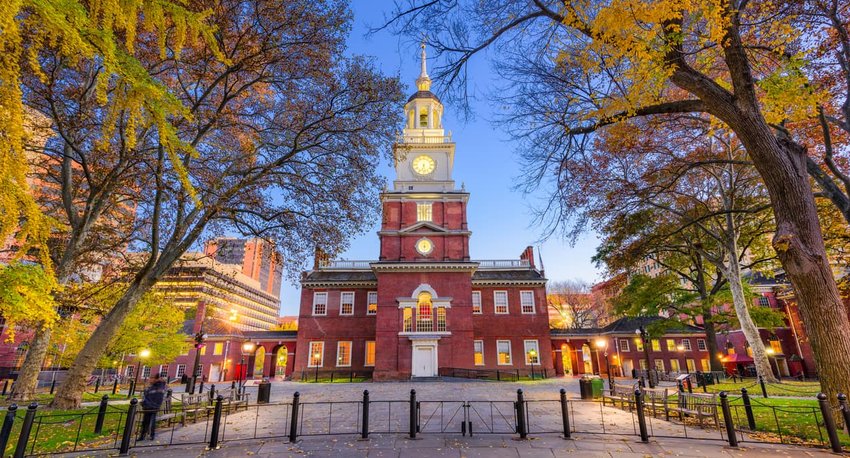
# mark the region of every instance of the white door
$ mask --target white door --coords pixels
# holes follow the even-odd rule
[[[413,377],[431,377],[436,375],[434,360],[434,347],[426,346],[414,346],[413,365]]]
[[[210,367],[210,373],[208,379],[208,381],[213,382],[219,381],[220,375],[220,365],[218,364],[212,364]]]
[[[623,372],[622,376],[627,377],[631,377],[633,368],[634,368],[632,360],[624,359],[623,362]]]

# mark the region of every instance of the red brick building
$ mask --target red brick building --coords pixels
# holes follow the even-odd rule
[[[407,124],[394,149],[396,175],[392,189],[381,193],[383,215],[377,261],[328,261],[319,252],[313,269],[303,274],[295,373],[296,379],[301,371],[350,370],[371,371],[375,380],[436,376],[448,369],[505,369],[525,371],[552,367],[544,273],[536,268],[530,246],[518,259],[503,261],[476,261],[470,259],[467,207],[470,193],[456,187],[452,174],[455,146],[442,127],[443,105],[431,91],[423,54],[422,72],[416,82],[418,90],[404,106]]]

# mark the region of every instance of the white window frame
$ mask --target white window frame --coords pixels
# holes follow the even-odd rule
[[[375,367],[376,349],[376,341],[366,341],[364,351],[364,367]],[[369,363],[369,343],[371,343],[375,354],[373,354],[373,359],[371,363]]]
[[[481,291],[472,291],[472,314],[483,314],[483,308],[481,300]]]
[[[536,314],[536,307],[534,295],[534,291],[530,290],[526,290],[524,291],[520,291],[520,295],[521,313],[524,314]],[[531,300],[530,304],[525,303],[524,296],[529,297],[529,295]],[[530,307],[530,310],[526,311],[526,307]]]
[[[670,371],[672,372],[681,373],[681,369],[680,362],[679,360],[674,358],[675,359],[670,359]]]
[[[224,342],[214,342],[213,345],[213,356],[220,356],[224,354],[224,349],[225,345]]]
[[[340,316],[350,316],[354,315],[355,291],[345,291],[340,293],[340,307],[339,312]],[[349,313],[344,313],[343,308],[343,303],[347,304],[350,302],[344,302],[344,298],[348,296],[350,297],[350,301],[351,309]]]
[[[328,292],[314,292],[313,299],[312,309],[311,311],[313,316],[327,316],[328,300]],[[317,305],[323,305],[324,307],[322,313],[317,313]],[[319,297],[323,297],[324,302],[323,303],[319,301]]]
[[[308,355],[308,362],[307,367],[323,367],[324,353],[324,341],[310,341],[308,345],[309,352]],[[315,353],[313,349],[314,344],[318,344],[319,348],[320,348],[319,353],[320,353],[319,364],[313,364],[313,354]]]
[[[526,365],[532,365],[529,355],[530,347],[529,349],[529,344],[533,344],[534,351],[535,349],[537,361],[533,364],[539,366],[541,361],[540,349],[538,340],[534,339],[527,339],[523,341],[524,347],[524,353]]]
[[[630,352],[630,350],[629,339],[623,338],[619,338],[618,341],[618,350],[621,352]],[[625,346],[622,344],[625,343]]]
[[[337,341],[337,348],[336,367],[351,367],[352,358],[353,342],[351,341]],[[343,344],[348,344],[348,360],[347,364],[340,364],[340,350]]]
[[[473,340],[473,359],[474,365],[479,366],[485,366],[484,355],[484,340]],[[476,346],[480,346],[481,362],[479,363],[475,362],[475,355],[480,352],[476,352]]]
[[[494,292],[494,313],[498,315],[505,315],[509,314],[509,306],[508,291],[504,290],[498,290]],[[500,294],[504,294],[504,311],[502,312],[499,311],[500,303],[499,305],[498,297]]]
[[[151,374],[151,366],[146,365],[142,366],[141,378],[146,379],[150,378]]]
[[[167,364],[161,364],[159,370],[159,374],[165,374],[164,378],[167,380],[168,378],[169,365]]]
[[[496,345],[497,365],[505,366],[509,366],[513,365],[512,350],[511,340],[497,340]],[[507,343],[508,347],[508,356],[509,362],[505,363],[501,363],[499,359],[499,354],[501,353],[499,350],[499,345],[502,343]]]
[[[200,378],[204,375],[203,374],[204,364],[198,364],[195,377]]]
[[[186,364],[178,364],[177,367],[176,375],[174,375],[178,378],[181,378],[186,372]]]
[[[136,370],[136,365],[127,365],[125,369],[125,376],[128,377],[134,377]]]
[[[433,222],[433,202],[417,202],[417,222]]]
[[[705,339],[697,339],[697,347],[698,351],[707,351],[707,343]]]
[[[377,315],[377,298],[378,294],[377,291],[369,291],[367,294],[367,303],[366,307],[367,311],[367,315]],[[371,310],[370,305],[375,303],[375,311]]]
[[[654,359],[653,362],[655,367],[653,368],[656,370],[660,370],[660,372],[666,372],[666,367],[665,363],[663,359]]]
[[[696,361],[693,359],[686,359],[686,363],[685,368],[688,373],[696,372],[697,368]]]
[[[692,351],[691,342],[690,344],[690,339],[682,339],[681,343],[684,349],[684,351]]]

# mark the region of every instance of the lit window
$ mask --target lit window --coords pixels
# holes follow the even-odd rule
[[[508,298],[507,291],[494,291],[494,304],[496,314],[508,314]]]
[[[709,372],[710,370],[710,364],[708,359],[702,359],[701,362],[702,370],[705,372]]]
[[[671,359],[670,362],[670,368],[671,372],[676,372],[676,373],[680,372],[680,367],[679,360],[675,359]]]
[[[428,222],[432,221],[432,203],[417,203],[417,221],[428,221]]]
[[[660,342],[658,339],[652,339],[651,342],[651,348],[653,352],[659,352],[661,351],[661,347]]]
[[[727,354],[729,355],[733,355],[737,352],[736,351],[734,347],[728,347],[727,350]]]
[[[510,341],[506,340],[497,340],[497,349],[498,359],[497,363],[500,365],[508,365],[512,364],[511,353],[511,348]]]
[[[474,340],[474,364],[478,366],[484,365],[484,346],[482,340]]]
[[[628,339],[619,339],[619,351],[624,352],[629,352],[630,348]]]
[[[536,340],[525,340],[524,343],[525,357],[525,361],[527,365],[540,364],[538,341]]]
[[[417,323],[416,328],[417,332],[433,332],[433,318],[432,314],[433,312],[430,293],[424,292],[419,294],[419,299],[417,307]]]
[[[481,314],[482,312],[481,295],[481,291],[472,291],[472,314]]]
[[[749,344],[745,344],[745,348],[747,356],[752,357],[753,357],[753,351]]]
[[[309,360],[308,367],[322,367],[323,365],[324,342],[319,341],[317,342],[310,342],[310,352],[308,356]]]
[[[642,339],[638,338],[635,339],[636,346],[636,350],[639,351],[644,351],[644,348]]]
[[[782,346],[780,341],[778,340],[770,340],[769,343],[774,352],[774,354],[779,354],[779,355],[783,354]]]
[[[355,292],[342,292],[340,296],[340,315],[353,315],[354,309],[354,300]]]
[[[327,315],[327,292],[315,292],[314,297],[312,311],[313,315]]]
[[[688,372],[691,373],[696,372],[695,360],[691,359],[687,359],[686,362]]]
[[[665,365],[663,360],[657,359],[655,360],[654,361],[656,371],[665,372]]]
[[[535,314],[535,308],[534,295],[533,291],[520,291],[521,307],[521,312],[524,314]]]
[[[222,355],[223,351],[224,343],[220,342],[216,342],[214,345],[214,350],[213,354],[216,355]]]
[[[689,339],[683,339],[682,341],[682,345],[685,351],[691,351],[691,344]]]
[[[376,291],[369,291],[367,297],[367,315],[375,315],[377,312],[377,296],[378,296]]]
[[[666,339],[667,350],[670,351],[676,351],[677,349],[677,347],[674,339]]]
[[[177,371],[175,376],[178,378],[182,378],[185,374],[186,366],[185,364],[178,364],[177,367]]]
[[[366,350],[364,366],[375,366],[375,341],[366,341],[366,347],[365,352]]]
[[[697,339],[697,344],[699,352],[700,351],[707,351],[706,340],[704,339]]]
[[[403,308],[403,332],[412,332],[412,308]]]
[[[200,348],[200,354],[203,355],[201,356],[206,355],[206,345],[202,345]]]
[[[446,312],[445,307],[437,307],[437,327],[436,332],[446,332]]]
[[[351,367],[351,353],[352,341],[338,341],[337,356],[337,367]]]

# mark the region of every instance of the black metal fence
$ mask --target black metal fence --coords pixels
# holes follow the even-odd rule
[[[444,367],[439,369],[439,375],[443,377],[450,377],[474,379],[515,382],[521,380],[530,380],[545,379],[556,375],[556,371],[552,369],[540,368],[496,370],[480,369],[450,368]]]
[[[362,370],[358,371],[350,370],[304,370],[299,373],[298,380],[302,382],[321,382],[325,383],[344,382],[357,382],[371,380],[373,372],[372,370]]]
[[[682,400],[688,393],[675,392],[669,397],[652,396],[651,390],[637,390],[622,396],[617,408],[605,406],[597,400],[568,399],[565,389],[552,397],[537,393],[529,400],[520,388],[512,399],[419,399],[415,390],[411,390],[407,399],[372,400],[367,389],[360,398],[335,401],[303,401],[297,391],[290,401],[247,405],[233,402],[220,394],[199,404],[181,405],[161,413],[154,440],[139,438],[145,413],[134,398],[129,405],[112,406],[106,397],[100,405],[78,413],[40,413],[36,404],[24,409],[9,407],[0,430],[0,449],[16,457],[69,453],[117,451],[124,454],[135,448],[175,445],[203,444],[209,449],[217,449],[224,441],[277,440],[295,442],[299,437],[322,436],[355,436],[365,439],[372,434],[402,434],[411,438],[430,434],[472,436],[490,434],[514,435],[521,439],[550,434],[569,439],[575,434],[612,434],[638,437],[645,443],[651,436],[723,441],[732,446],[749,441],[806,444],[842,451],[845,444],[850,444],[850,436],[837,428],[836,415],[850,425],[850,409],[845,396],[830,404],[824,395],[819,395],[817,405],[771,406],[749,398],[745,389],[740,396],[730,396],[724,392],[716,397],[717,403],[706,403],[691,410]],[[714,409],[716,424],[697,425],[698,409]],[[674,422],[671,416],[671,409],[680,413]]]

